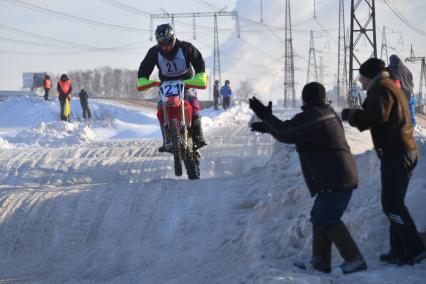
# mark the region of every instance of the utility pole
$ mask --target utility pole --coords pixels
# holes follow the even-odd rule
[[[339,34],[338,41],[338,61],[337,66],[338,64],[337,81],[337,103],[338,105],[342,104],[341,99],[346,98],[348,94],[347,63],[347,55],[346,48],[347,44],[345,31],[344,0],[339,0],[339,26],[338,30]]]
[[[421,68],[420,77],[419,92],[417,98],[417,105],[422,107],[424,98],[423,93],[423,87],[424,85],[426,90],[426,57],[415,57],[413,49],[411,44],[411,46],[410,57],[406,58],[405,61],[412,62],[421,61]]]
[[[196,29],[195,18],[202,17],[209,17],[230,16],[234,18],[236,26],[236,32],[237,38],[240,38],[240,29],[238,11],[225,12],[227,11],[220,11],[216,12],[206,12],[184,13],[171,13],[155,14],[151,14],[150,25],[150,40],[153,41],[152,33],[153,35],[153,19],[171,19],[173,27],[174,25],[174,18],[186,18],[190,17],[193,18],[193,34],[194,40],[196,37]]]
[[[316,19],[316,0],[314,0],[314,14],[313,19]]]
[[[386,35],[386,30],[385,26],[383,26],[382,41],[381,50],[381,54],[380,58],[384,61],[385,61],[386,65],[390,64],[389,63],[388,51]],[[385,57],[385,58],[383,57],[384,55]]]
[[[291,96],[292,102],[292,107],[296,106],[295,92],[294,71],[294,60],[292,40],[291,21],[290,0],[286,0],[285,10],[286,8],[285,17],[285,44],[284,67],[284,107],[288,107],[288,102]]]
[[[263,0],[260,0],[260,23],[263,23]]]
[[[220,61],[220,57],[218,31],[217,21],[217,17],[215,14],[214,19],[214,57],[213,76],[213,82],[215,82],[217,77],[220,85],[221,83],[221,76]],[[216,77],[216,74],[218,74],[218,76]]]
[[[308,61],[307,78],[306,84],[307,83],[314,81],[318,81],[318,71],[316,59],[316,55],[314,45],[313,35],[313,31],[311,29],[310,34],[310,44]],[[313,69],[313,76],[311,73],[311,69]]]
[[[153,40],[152,36],[153,32],[153,19],[171,19],[173,27],[174,25],[174,18],[187,18],[189,17],[193,19],[193,35],[194,41],[196,38],[196,18],[201,17],[214,17],[214,54],[213,77],[213,81],[214,83],[217,79],[221,85],[221,79],[220,58],[219,47],[218,28],[217,17],[222,16],[230,16],[234,18],[236,26],[236,32],[237,38],[240,38],[240,32],[239,19],[238,12],[234,11],[230,12],[222,11],[215,12],[207,12],[185,13],[171,13],[155,14],[151,14],[150,27],[150,40]]]
[[[358,72],[361,64],[366,60],[373,57],[377,58],[376,30],[375,9],[375,0],[351,0],[351,23],[350,40],[349,73],[349,91],[352,93],[353,86],[356,82],[359,76]],[[363,39],[366,45],[359,49],[357,48],[361,39]],[[365,16],[366,9],[368,11],[368,15],[366,18]],[[356,107],[356,105],[352,103],[352,107]]]
[[[324,71],[323,56],[320,56],[319,68],[317,69],[319,70],[318,75],[319,82],[323,83],[324,81]]]

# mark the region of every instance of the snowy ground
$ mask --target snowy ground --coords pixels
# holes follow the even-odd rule
[[[202,149],[201,180],[191,181],[173,176],[171,155],[157,153],[161,136],[153,109],[114,105],[92,100],[91,104],[94,120],[89,123],[78,119],[81,115],[78,99],[72,101],[73,124],[58,122],[58,102],[45,102],[38,98],[21,97],[0,102],[0,283],[247,283],[426,283],[426,261],[413,267],[397,267],[380,263],[377,256],[387,249],[387,221],[380,208],[379,163],[373,151],[369,133],[361,133],[345,125],[346,133],[356,158],[360,175],[360,188],[356,190],[344,219],[370,265],[367,271],[344,276],[336,268],[330,276],[315,272],[305,273],[290,265],[295,258],[310,256],[311,230],[308,218],[312,201],[302,179],[297,154],[293,147],[277,143],[268,135],[251,134],[247,126],[251,113],[246,105],[235,106],[225,111],[203,110],[203,125],[209,145]],[[407,196],[407,202],[420,231],[426,231],[426,139],[426,129],[419,127],[417,134],[421,157]],[[276,110],[282,118],[292,116],[298,110]],[[334,265],[342,261],[334,250]]]

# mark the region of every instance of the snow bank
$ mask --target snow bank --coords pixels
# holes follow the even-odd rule
[[[378,262],[379,254],[387,250],[388,222],[380,207],[380,164],[372,148],[368,132],[361,133],[344,123],[345,131],[357,162],[360,178],[359,188],[355,190],[344,219],[370,266],[367,271],[344,276],[336,271],[329,275],[313,272],[303,272],[293,267],[293,259],[310,258],[312,237],[309,215],[313,200],[309,195],[301,173],[299,159],[294,147],[277,142],[269,136],[251,133],[247,126],[252,115],[246,104],[237,105],[225,111],[203,110],[203,120],[209,145],[201,149],[201,180],[191,181],[173,176],[173,161],[170,155],[157,153],[159,141],[149,129],[158,127],[156,117],[121,107],[93,103],[96,117],[90,128],[77,120],[71,124],[55,121],[44,121],[0,138],[0,261],[0,282],[29,283],[163,283],[172,284],[255,283],[263,284],[300,283],[423,283],[426,278],[426,261],[413,267],[396,267]],[[424,128],[416,131],[420,152],[419,164],[412,179],[406,200],[419,230],[426,231],[425,205],[426,199],[426,146]],[[293,116],[299,109],[277,109],[273,111],[282,119]],[[332,261],[336,267],[342,260],[335,250]],[[0,105],[0,117],[4,106],[18,107],[21,103]],[[140,139],[114,139],[146,135]],[[6,122],[1,130],[11,131]],[[144,134],[135,125],[146,127]]]
[[[351,201],[343,219],[357,242],[369,265],[369,269],[365,272],[347,276],[342,276],[337,270],[328,276],[312,271],[308,277],[298,269],[292,267],[292,261],[301,258],[310,259],[312,235],[309,216],[313,201],[304,183],[298,164],[298,157],[293,147],[277,143],[272,158],[263,169],[252,173],[255,178],[259,179],[258,201],[254,207],[254,211],[248,221],[244,234],[244,239],[248,253],[252,259],[252,268],[254,272],[251,280],[257,283],[379,283],[421,283],[426,276],[426,262],[414,267],[399,268],[378,262],[379,254],[388,251],[388,221],[381,209],[380,198],[380,163],[374,151],[370,150],[356,156],[360,179],[360,185],[354,193]],[[419,231],[426,232],[426,178],[424,174],[426,170],[426,144],[423,138],[419,138],[420,162],[411,181],[407,195],[406,202]],[[337,251],[333,249],[333,263],[336,267],[343,261]],[[401,271],[410,271],[404,277],[400,277]]]
[[[80,123],[69,123],[61,121],[61,122],[46,123],[42,122],[37,128],[19,131],[15,136],[8,138],[9,142],[15,144],[28,147],[28,146],[51,147],[63,147],[68,145],[81,144],[99,140],[95,133],[88,127]]]
[[[86,121],[82,119],[82,114],[79,99],[72,98],[71,103],[71,125],[59,121],[59,104],[56,99],[45,101],[41,98],[23,96],[10,98],[0,104],[0,137],[9,144],[21,147],[31,146],[56,147],[63,146],[67,144],[80,144],[100,140],[146,138],[162,138],[154,110],[148,111],[130,107],[116,105],[90,100],[90,107],[92,114],[92,119]]]

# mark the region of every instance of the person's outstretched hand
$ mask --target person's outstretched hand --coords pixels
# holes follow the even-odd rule
[[[342,110],[341,115],[341,119],[344,121],[349,121],[352,117],[355,112],[355,109],[350,109],[346,108]]]
[[[265,127],[263,122],[254,122],[250,124],[251,130],[251,131],[256,132],[264,133],[268,133],[268,131]]]
[[[259,118],[263,120],[266,117],[271,114],[272,114],[272,103],[273,102],[269,101],[268,106],[263,105],[256,97],[251,97],[253,98],[249,99],[249,106],[253,111],[256,115]]]

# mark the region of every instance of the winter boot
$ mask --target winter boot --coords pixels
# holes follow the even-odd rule
[[[158,151],[161,152],[166,152],[167,150],[166,144],[168,144],[170,139],[169,139],[168,135],[169,136],[165,128],[163,127],[161,127],[161,131],[163,139],[163,145],[159,147]]]
[[[399,266],[406,265],[414,265],[415,263],[419,263],[423,260],[426,259],[426,249],[423,250],[415,254],[411,255],[405,254],[401,259],[400,258],[396,264]]]
[[[402,243],[398,234],[397,229],[395,225],[391,223],[390,227],[389,228],[389,241],[391,249],[388,253],[380,255],[380,261],[385,262],[392,264],[396,264],[399,263],[403,255],[403,248]]]
[[[193,116],[191,129],[192,133],[192,137],[195,145],[197,149],[199,149],[207,145],[207,144],[204,138],[201,123],[201,118],[198,116]]]
[[[295,262],[294,265],[299,268],[305,270],[310,270],[309,268],[311,267],[316,270],[327,273],[331,273],[331,255],[332,241],[328,237],[325,232],[319,230],[317,226],[313,224],[313,229],[312,252],[312,259],[307,263],[299,262]]]
[[[344,260],[343,264],[339,265],[341,269],[344,274],[347,274],[367,269],[367,265],[356,244],[352,238],[344,223],[340,222],[339,224],[331,228],[326,231],[327,236],[331,239],[339,251]]]

